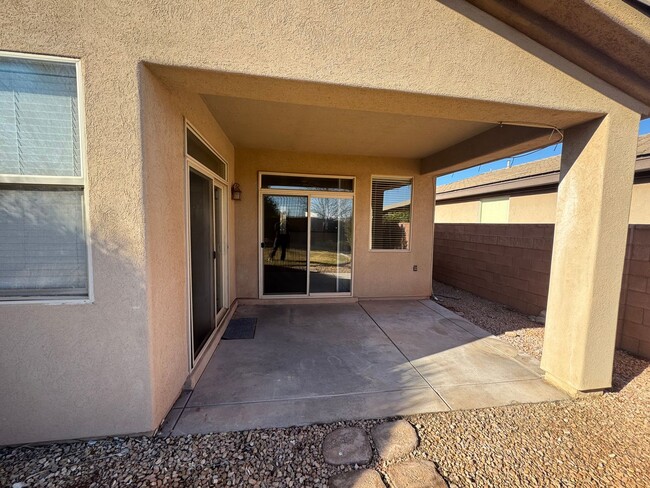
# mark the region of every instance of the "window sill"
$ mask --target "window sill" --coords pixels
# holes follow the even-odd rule
[[[369,252],[376,253],[410,253],[412,249],[369,249]]]
[[[87,296],[84,297],[34,297],[18,298],[12,297],[0,298],[0,306],[5,305],[18,305],[22,304],[29,305],[84,305],[93,304],[95,301]]]

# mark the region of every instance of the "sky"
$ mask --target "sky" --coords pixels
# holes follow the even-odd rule
[[[453,173],[437,178],[436,186],[439,186],[461,180],[484,173],[498,169],[506,168],[509,160],[511,166],[517,165],[550,157],[561,154],[562,144],[556,144],[545,148],[520,155],[484,164]],[[650,119],[644,119],[640,124],[639,135],[650,133]]]

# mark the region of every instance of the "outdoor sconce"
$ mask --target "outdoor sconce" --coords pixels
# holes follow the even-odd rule
[[[231,195],[233,200],[237,200],[237,201],[241,200],[241,189],[239,184],[235,182],[232,186],[231,191]]]

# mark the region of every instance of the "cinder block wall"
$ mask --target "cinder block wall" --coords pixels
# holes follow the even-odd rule
[[[434,279],[508,306],[524,313],[537,315],[546,308],[549,280],[554,226],[550,224],[436,224],[434,243]],[[626,259],[621,296],[617,337],[617,345],[623,349],[650,359],[650,225],[631,225],[629,229]]]

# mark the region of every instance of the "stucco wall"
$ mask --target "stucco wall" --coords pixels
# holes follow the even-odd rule
[[[650,224],[650,183],[639,183],[634,185],[631,203],[629,224]]]
[[[510,196],[510,200],[509,223],[555,223],[557,193],[545,193],[525,195]]]
[[[185,160],[184,153],[185,118],[220,153],[227,163],[229,180],[233,181],[235,175],[234,148],[198,95],[168,89],[143,65],[140,70],[142,101],[143,151],[144,161],[144,192],[146,220],[148,308],[151,334],[150,345],[154,419],[161,419],[171,407],[182,388],[189,372],[187,273]],[[229,298],[234,301],[235,293],[234,258],[234,209],[228,197],[229,263],[232,267]]]
[[[515,195],[510,197],[509,223],[536,223],[543,224],[555,222],[557,192],[523,195]],[[440,202],[436,204],[435,223],[478,223],[480,219],[480,196],[476,200],[457,202]],[[633,188],[629,224],[650,224],[650,183],[636,183]]]
[[[252,150],[236,150],[238,178],[243,194],[242,200],[236,203],[236,214],[238,297],[258,298],[258,255],[259,251],[258,232],[258,171],[265,171],[314,174],[330,174],[356,177],[353,271],[353,295],[359,297],[430,296],[431,288],[432,251],[430,246],[433,230],[433,178],[419,175],[419,164],[416,160],[343,156],[335,156]],[[378,252],[369,250],[370,224],[370,188],[372,175],[381,176],[415,176],[412,197],[412,243],[410,252]],[[413,265],[418,265],[418,272],[412,271]]]
[[[559,111],[607,113],[623,104],[642,111],[640,105],[579,68],[460,0],[421,3],[365,0],[358,2],[331,3],[318,1],[253,3],[234,0],[193,2],[31,0],[4,3],[0,20],[0,50],[74,57],[82,60],[88,178],[87,190],[95,303],[53,306],[40,304],[0,305],[0,322],[3,353],[0,357],[0,443],[23,442],[146,431],[157,425],[175,387],[160,384],[179,381],[180,362],[165,363],[176,352],[174,341],[180,339],[179,310],[171,304],[181,305],[180,244],[178,194],[169,195],[166,202],[160,193],[179,190],[178,167],[174,166],[179,149],[180,116],[186,109],[169,107],[169,95],[146,74],[139,76],[141,62],[358,87],[374,90],[389,101],[393,92],[419,94],[414,106],[425,116],[434,113],[449,118],[481,120],[494,113],[492,123],[505,119],[539,121],[540,107],[547,118]],[[431,245],[386,261],[385,254],[358,253],[356,265],[397,274],[417,263],[421,271],[404,280],[403,294],[428,294]],[[256,252],[246,247],[237,256],[238,294],[256,296],[249,282],[256,283]],[[358,295],[380,295],[388,289],[385,280],[374,281],[357,270]],[[414,232],[430,233],[431,202],[414,217]],[[418,179],[414,199],[433,189]],[[216,128],[205,126],[212,143],[221,144]],[[341,158],[331,169],[347,174],[349,165]],[[161,269],[165,251],[171,252],[171,270]],[[257,194],[246,184],[241,206],[249,205],[247,195]],[[359,246],[367,236],[367,227],[359,223]],[[165,282],[149,289],[151,283],[180,278],[175,288]],[[238,214],[237,236],[248,235]],[[367,192],[368,176],[359,179],[359,190]],[[157,165],[170,173],[157,175],[148,171]],[[169,249],[152,240],[170,238]],[[170,222],[155,213],[162,209],[170,213]],[[366,167],[366,175],[377,170]]]
[[[446,203],[442,202],[436,203],[435,210],[435,223],[477,223],[480,219],[480,201],[468,201],[470,202]]]

